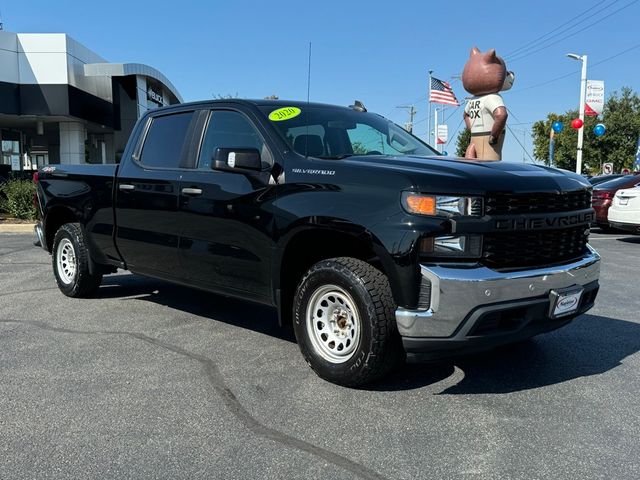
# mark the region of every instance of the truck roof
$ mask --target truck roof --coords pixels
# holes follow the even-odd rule
[[[331,104],[312,102],[279,99],[275,100],[267,99],[250,99],[230,98],[228,99],[217,99],[189,102],[162,107],[153,110],[154,112],[160,110],[169,110],[191,106],[198,107],[205,107],[209,105],[213,106],[219,104],[237,104],[252,105],[260,107],[264,106],[279,107],[285,107],[289,106],[301,108],[302,109],[306,107],[325,107],[349,109],[350,107]]]

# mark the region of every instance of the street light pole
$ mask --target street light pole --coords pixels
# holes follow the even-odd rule
[[[583,124],[578,131],[577,155],[576,168],[576,174],[582,174],[582,155],[584,132],[584,116],[586,96],[587,70],[587,55],[567,54],[568,57],[577,60],[581,60],[582,62],[581,82],[580,91],[579,118]]]

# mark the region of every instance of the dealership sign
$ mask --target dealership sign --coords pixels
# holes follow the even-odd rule
[[[156,91],[151,87],[148,87],[147,92],[147,98],[148,100],[163,106],[163,98],[162,94]]]
[[[438,125],[437,130],[437,144],[445,144],[448,140],[448,125]]]
[[[586,88],[585,109],[585,115],[594,117],[600,115],[602,115],[604,107],[604,81],[592,80],[587,80]]]

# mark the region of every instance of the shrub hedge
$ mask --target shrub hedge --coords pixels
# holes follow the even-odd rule
[[[34,204],[35,184],[29,180],[24,180],[14,179],[6,182],[0,185],[0,209],[15,218],[29,220],[35,220],[36,216],[36,210]]]

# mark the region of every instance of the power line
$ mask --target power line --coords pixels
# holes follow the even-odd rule
[[[510,94],[518,93],[527,90],[544,86],[574,75],[580,72],[580,70],[575,70],[568,73],[551,79],[540,83],[513,90]],[[589,66],[590,70],[597,66],[609,61],[633,50],[640,48],[640,43],[635,45],[615,54],[600,61],[594,63]]]
[[[520,47],[506,54],[504,58],[508,58],[525,49],[543,39],[549,35],[559,30],[572,22],[577,19],[585,15],[596,8],[602,5],[600,1],[588,9],[577,15],[573,17],[569,20],[543,35],[542,35],[531,41],[526,43]],[[611,6],[620,0],[616,0],[606,7],[604,7],[601,11]],[[570,28],[565,30],[569,30]]]
[[[603,21],[622,10],[627,8],[632,5],[636,3],[640,0],[633,0],[631,2],[601,18],[574,32],[560,38],[548,44],[534,50],[530,52],[520,55],[516,55],[516,58],[509,59],[509,64],[523,59],[536,53],[546,49],[558,43],[576,35]]]
[[[457,112],[461,105],[458,105],[446,118],[446,119],[443,120],[443,123],[445,123]]]
[[[446,145],[447,148],[451,142],[458,132],[464,120],[464,116],[460,121],[453,134],[453,135],[450,136],[448,141]]]
[[[524,152],[525,152],[527,156],[531,159],[532,163],[536,163],[532,156],[529,153],[526,149],[526,147],[521,143],[519,139],[511,129],[507,123],[507,128],[512,135],[516,140],[518,144],[522,147],[523,151]]]

